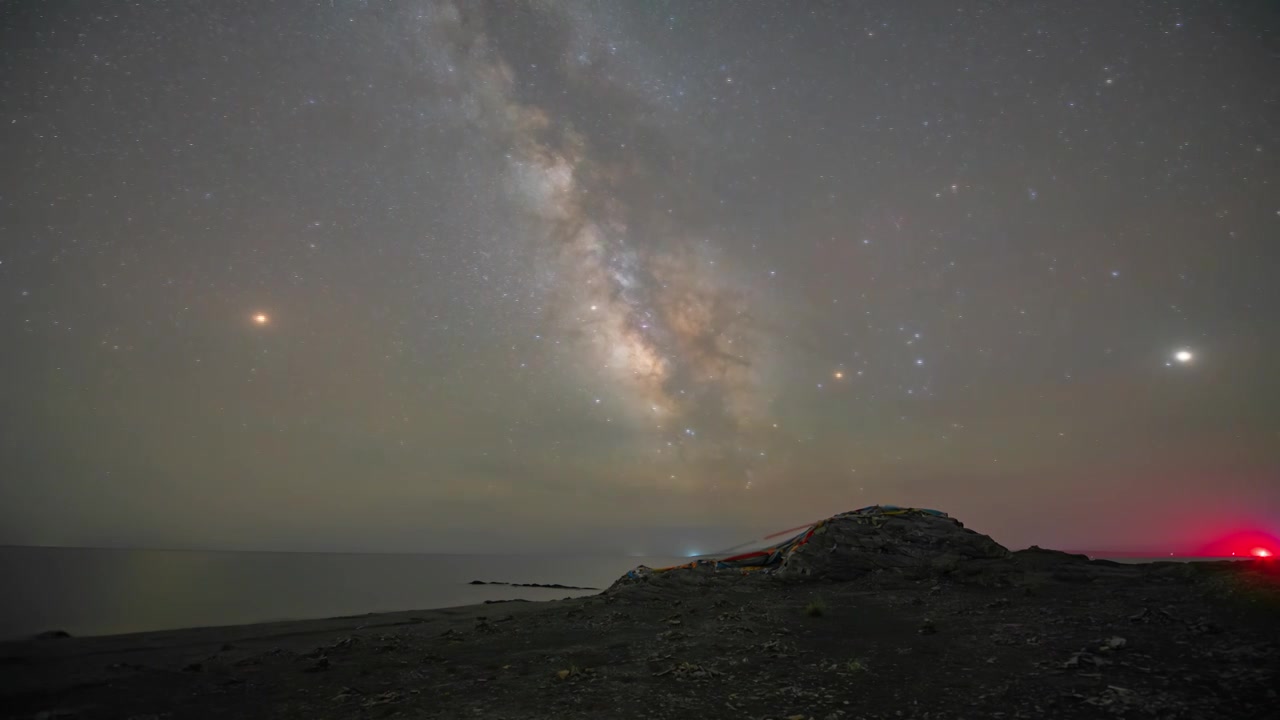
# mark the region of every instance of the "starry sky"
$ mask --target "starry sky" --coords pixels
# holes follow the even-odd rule
[[[1182,547],[1229,526],[1280,531],[1280,163],[1277,7],[1270,2],[317,2],[221,2],[0,4],[0,543],[413,551],[566,550],[688,552],[879,502],[939,507],[1007,544],[1087,548]]]

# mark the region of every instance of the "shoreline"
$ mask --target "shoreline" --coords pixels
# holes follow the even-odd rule
[[[9,651],[87,645],[112,645],[132,640],[151,646],[169,638],[186,643],[243,641],[382,627],[414,625],[449,617],[470,617],[476,612],[483,616],[485,610],[492,612],[494,607],[547,605],[593,596],[583,595],[579,597],[538,600],[517,599],[484,601],[480,603],[414,610],[405,610],[312,618],[270,620],[261,622],[198,626],[96,635],[69,635],[45,638],[41,636],[64,632],[55,629],[32,636],[0,640],[0,665],[4,664]],[[88,648],[93,652],[105,652],[108,648]]]
[[[421,616],[442,611],[451,611],[466,608],[489,608],[510,605],[523,605],[548,603],[593,596],[603,591],[597,588],[555,588],[545,585],[531,584],[485,583],[491,585],[516,589],[550,590],[559,589],[573,594],[564,597],[530,598],[494,598],[472,603],[429,607],[412,610],[373,611],[364,613],[288,618],[278,618],[256,621],[160,628],[145,630],[85,634],[73,633],[56,627],[22,635],[0,638],[0,665],[3,661],[5,649],[11,646],[24,646],[31,643],[44,643],[74,641],[95,641],[116,638],[126,638],[168,634],[209,634],[288,625],[322,625],[333,622],[386,617]]]
[[[458,606],[494,599],[557,599],[582,592],[569,587],[603,587],[637,564],[674,564],[667,558],[635,558],[600,556],[486,556],[321,554],[307,557],[266,553],[205,553],[27,549],[0,554],[0,571],[15,589],[0,600],[0,641],[20,640],[48,630],[65,630],[77,637],[290,620],[305,620],[357,614]],[[511,585],[471,585],[473,579],[507,583]],[[537,584],[557,587],[520,587]]]

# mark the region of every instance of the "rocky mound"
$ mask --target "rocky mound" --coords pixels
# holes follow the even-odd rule
[[[1002,584],[1005,576],[1016,568],[1015,554],[987,536],[968,529],[960,522],[941,512],[891,506],[875,506],[833,516],[777,547],[756,554],[756,560],[699,560],[677,568],[657,570],[641,566],[619,579],[609,590],[641,584],[670,588],[740,582],[745,578],[793,581],[847,581],[886,571],[924,576],[945,574],[989,584]]]
[[[961,522],[949,517],[922,512],[908,512],[900,514],[849,513],[836,516],[818,525],[806,542],[797,546],[784,556],[775,574],[780,579],[816,579],[839,581],[856,579],[872,572],[888,570],[909,571],[954,572],[966,561],[1006,559],[1012,557],[1010,551],[989,537],[966,528]]]

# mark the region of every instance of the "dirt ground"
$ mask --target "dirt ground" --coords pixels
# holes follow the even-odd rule
[[[1237,720],[1277,716],[1280,661],[1280,610],[1276,562],[1123,565],[1026,557],[1017,570],[992,581],[882,573],[843,583],[783,583],[763,577],[728,576],[687,583],[648,582],[615,587],[597,596],[544,603],[509,602],[440,610],[96,638],[41,639],[0,645],[0,717],[11,718],[681,718],[1219,718]]]

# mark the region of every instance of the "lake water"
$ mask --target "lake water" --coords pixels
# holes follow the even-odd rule
[[[0,547],[0,574],[6,590],[0,593],[0,639],[11,639],[57,628],[77,636],[113,634],[167,629],[239,624],[457,606],[499,599],[546,600],[593,593],[588,591],[468,585],[471,580],[569,585],[604,588],[636,565],[667,566],[686,561],[680,558],[597,556],[529,556],[168,551],[66,548]]]

